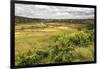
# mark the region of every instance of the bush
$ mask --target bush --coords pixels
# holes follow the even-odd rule
[[[71,52],[75,49],[81,48],[79,47],[83,47],[83,48],[83,49],[78,49],[81,50],[79,51],[82,52],[80,51],[84,52],[83,51],[84,48],[84,51],[85,51],[84,46],[85,47],[87,48],[92,42],[91,41],[93,40],[90,40],[94,38],[92,37],[90,32],[80,31],[81,32],[70,33],[72,34],[68,35],[65,33],[61,34],[60,36],[56,37],[55,42],[54,44],[51,44],[52,50],[50,47],[51,50],[52,58],[51,62],[53,59],[53,62],[58,62],[56,63],[60,62],[58,63],[65,62],[72,62],[75,57],[73,57],[73,52]],[[81,55],[84,55],[83,57],[85,57],[90,59],[91,61],[91,53],[90,55],[91,51],[88,51],[86,48],[86,51],[89,52],[85,55],[84,54],[80,53]],[[88,56],[86,56],[88,57],[84,56],[88,54]]]
[[[84,47],[85,45],[85,47],[89,45],[91,42],[91,40],[94,38],[89,34],[91,33],[87,33],[83,31],[79,31],[81,32],[76,32],[71,34],[68,40],[69,40],[68,43],[69,44],[71,44],[75,46],[82,47],[80,46]]]
[[[50,46],[50,54],[51,60],[50,61],[54,62],[52,63],[57,63],[70,62],[72,58],[71,53],[71,52],[74,48],[73,45],[70,44],[69,46],[68,41],[68,35],[65,33],[61,34],[59,37],[58,35],[54,41],[54,43],[50,44],[49,48]]]
[[[54,38],[54,39],[52,43],[53,44],[48,44],[48,46],[43,46],[46,48],[38,49],[39,48],[31,50],[28,52],[23,54],[17,55],[16,62],[17,60],[16,65],[25,65],[36,64],[40,64],[55,63],[61,63],[72,62],[77,60],[78,61],[87,61],[85,60],[89,61],[93,60],[93,48],[89,49],[91,48],[87,46],[91,45],[93,38],[91,35],[93,35],[90,32],[82,31],[79,32],[71,33],[70,34],[64,33],[58,36],[52,38]]]
[[[30,50],[26,53],[21,54],[16,56],[17,57],[16,60],[17,61],[16,65],[26,65],[35,64],[44,63],[41,61],[48,57],[48,52],[46,50],[42,50],[38,49],[39,50],[36,49],[35,51],[31,50]]]

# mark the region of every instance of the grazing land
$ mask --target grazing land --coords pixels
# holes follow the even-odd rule
[[[77,62],[94,61],[94,38],[94,20],[92,19],[64,19],[60,20],[54,19],[34,19],[22,17],[17,17],[16,15],[15,20],[15,62],[16,66],[22,65],[39,64],[59,63]]]

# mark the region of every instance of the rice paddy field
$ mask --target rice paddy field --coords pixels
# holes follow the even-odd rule
[[[78,23],[58,22],[49,22],[45,23],[41,22],[32,22],[30,23],[16,23],[15,28],[15,62],[16,66],[24,65],[37,64],[41,64],[60,63],[77,62],[94,61],[94,47],[95,49],[94,42],[94,24],[88,23]]]

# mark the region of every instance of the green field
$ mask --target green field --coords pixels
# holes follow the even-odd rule
[[[39,64],[57,63],[77,62],[92,61],[94,61],[94,39],[93,35],[94,31],[94,24],[89,23],[66,23],[54,22],[50,23],[50,22],[45,23],[41,22],[40,23],[36,22],[32,23],[16,23],[15,28],[15,62],[16,66],[21,65]]]

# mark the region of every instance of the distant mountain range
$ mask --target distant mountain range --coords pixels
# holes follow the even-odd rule
[[[59,22],[64,23],[62,22],[67,23],[94,23],[94,19],[49,19],[35,18],[31,18],[18,16],[15,16],[15,22],[18,23],[28,23],[41,22],[47,23],[50,22],[50,23],[53,22]]]

